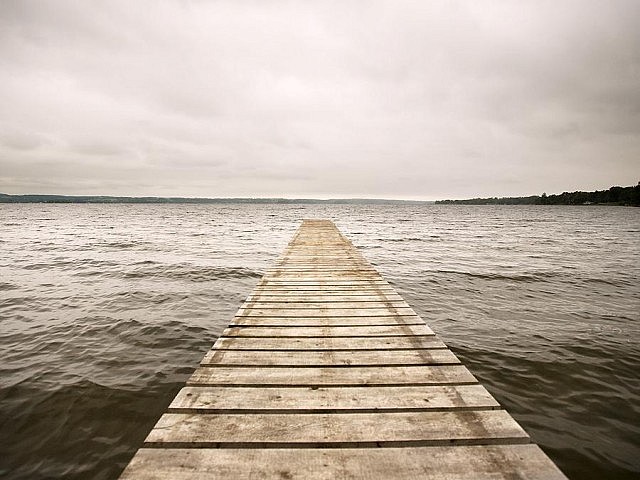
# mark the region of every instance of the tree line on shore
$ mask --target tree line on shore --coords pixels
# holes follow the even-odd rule
[[[640,206],[640,182],[635,186],[624,187],[616,186],[612,187],[607,190],[598,190],[589,192],[579,191],[548,195],[544,192],[541,196],[509,197],[476,198],[463,200],[440,200],[434,203],[439,204],[485,205],[607,205]]]

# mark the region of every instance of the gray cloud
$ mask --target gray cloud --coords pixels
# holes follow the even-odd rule
[[[640,142],[640,1],[411,2],[171,1],[95,2],[4,0],[0,12],[0,192],[41,193],[214,196],[366,196],[426,199],[483,195],[517,195],[633,184],[639,180]]]

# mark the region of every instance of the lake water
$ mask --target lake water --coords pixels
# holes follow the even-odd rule
[[[303,218],[330,218],[392,284],[571,479],[639,478],[640,470],[640,209],[617,207],[290,205],[4,205],[0,212],[0,477],[15,479],[65,478],[116,479],[163,411],[264,272],[284,248]]]

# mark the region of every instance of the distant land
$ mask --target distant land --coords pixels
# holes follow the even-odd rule
[[[638,185],[626,187],[614,186],[606,190],[598,190],[590,192],[578,191],[559,194],[548,195],[544,192],[541,196],[477,198],[462,200],[440,200],[435,202],[435,204],[480,205],[604,205],[627,206],[640,206],[640,181]]]
[[[342,199],[280,198],[248,198],[244,197],[230,198],[153,197],[111,196],[82,196],[35,194],[13,195],[0,193],[0,203],[71,203],[94,204],[118,204],[122,203],[141,204],[358,204],[381,205],[418,205],[422,204],[457,205],[595,205],[640,206],[640,181],[638,185],[626,187],[614,186],[606,190],[598,190],[590,192],[579,191],[548,195],[544,192],[541,196],[472,198],[473,199],[427,201],[411,200],[346,198]]]
[[[95,204],[117,204],[121,203],[144,204],[272,204],[379,204],[386,205],[409,204],[433,204],[433,201],[395,200],[389,199],[317,199],[259,198],[200,198],[178,197],[139,197],[117,196],[78,196],[34,194],[18,195],[0,194],[0,203],[72,203]]]

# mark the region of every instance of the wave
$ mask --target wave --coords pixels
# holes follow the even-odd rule
[[[428,271],[423,273],[428,274],[433,273],[440,274],[455,275],[490,280],[510,281],[521,282],[535,282],[544,281],[555,276],[556,275],[548,273],[542,274],[514,274],[510,275],[494,273],[477,273],[449,270],[435,270],[433,271]]]
[[[584,462],[567,461],[562,467],[570,478],[609,478],[612,470],[639,469],[638,456],[640,449],[636,441],[638,408],[630,407],[638,402],[636,367],[640,357],[637,351],[633,353],[623,346],[602,345],[594,339],[578,345],[571,342],[551,344],[534,352],[528,352],[524,349],[518,353],[502,348],[488,350],[467,345],[449,345],[480,381],[517,420],[526,425],[527,433],[546,450],[558,445],[548,433],[553,432],[564,437],[563,444],[566,450],[560,459],[583,458]],[[593,439],[599,437],[604,430],[614,441],[599,445],[597,452],[593,450]],[[602,467],[602,456],[607,457],[608,467]]]
[[[167,265],[151,263],[130,271],[124,273],[124,278],[166,278],[182,280],[186,280],[194,282],[206,282],[221,279],[235,279],[258,278],[262,278],[262,273],[258,271],[245,267],[239,267],[197,266],[184,264],[174,265]]]
[[[378,241],[389,242],[418,242],[427,241],[426,238],[418,237],[406,237],[404,238],[381,238],[377,239]],[[433,238],[431,237],[426,237],[429,238]]]
[[[145,260],[126,265],[92,261],[88,262],[78,262],[74,263],[74,269],[79,270],[72,274],[79,277],[103,277],[133,279],[160,279],[185,280],[193,282],[206,282],[224,279],[238,279],[261,278],[263,274],[259,271],[246,267],[199,266],[190,264],[165,264],[149,260]],[[37,268],[51,268],[51,265],[41,264]]]
[[[585,278],[581,280],[587,284],[592,283],[613,286],[617,287],[623,285],[630,285],[630,286],[635,284],[633,279],[619,279],[603,278],[592,277],[588,278]]]
[[[6,282],[4,282],[0,281],[0,291],[7,291],[14,290],[20,288],[18,285]]]
[[[158,384],[135,391],[119,388],[106,387],[86,379],[80,379],[72,385],[66,385],[52,390],[41,385],[37,378],[30,378],[20,384],[0,390],[0,400],[3,405],[3,412],[12,421],[3,423],[3,436],[12,440],[3,444],[3,457],[0,461],[0,471],[10,479],[53,478],[78,479],[90,478],[100,480],[116,478],[130,459],[142,440],[166,407],[165,400],[177,391],[179,383]],[[126,422],[114,422],[118,418],[127,418]]]
[[[114,242],[110,242],[99,245],[102,247],[117,249],[132,249],[142,247],[147,247],[152,244],[149,242],[143,242],[139,241],[135,242],[131,241],[118,241]]]

